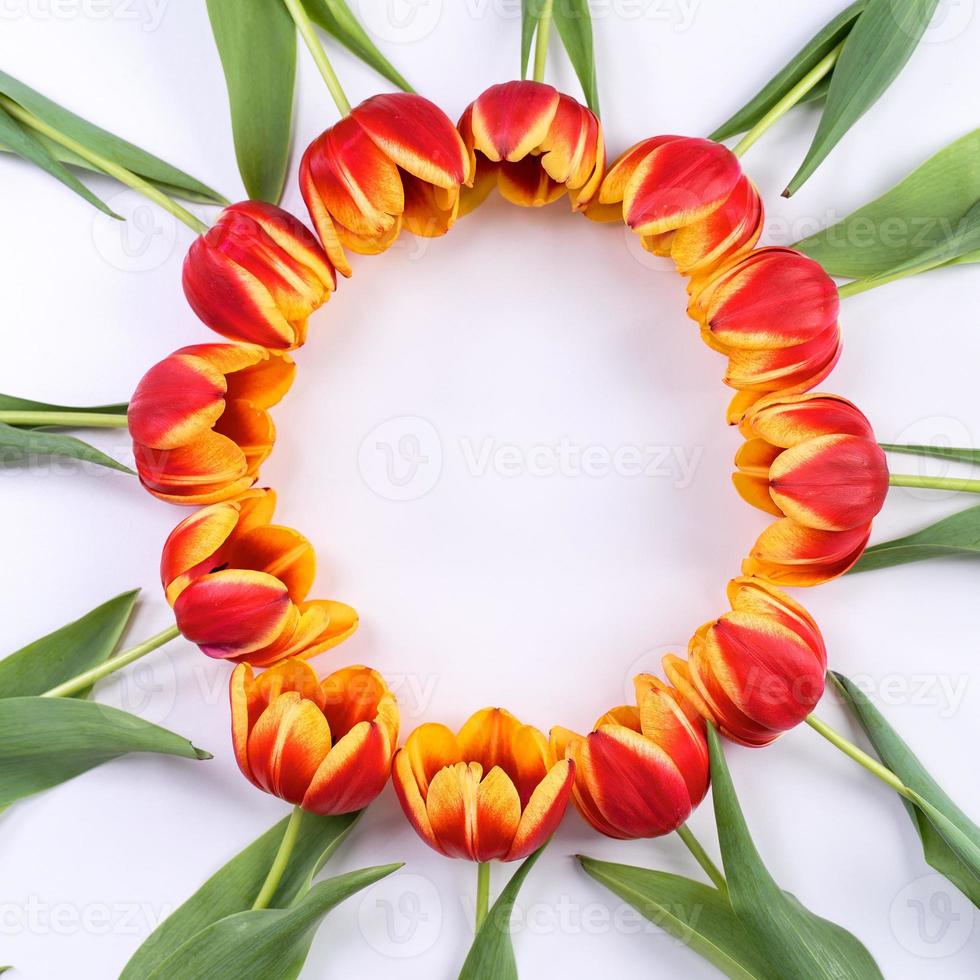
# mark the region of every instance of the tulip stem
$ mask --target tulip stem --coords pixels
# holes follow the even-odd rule
[[[111,160],[97,153],[46,123],[6,96],[0,94],[0,106],[10,115],[22,123],[83,159],[101,171],[140,193],[183,222],[197,234],[204,234],[208,229],[207,225],[151,183]]]
[[[756,123],[733,149],[733,153],[738,157],[742,156],[781,118],[796,105],[825,77],[830,73],[839,58],[844,42],[842,42],[829,53]]]
[[[831,743],[882,781],[900,795],[914,802],[914,794],[893,772],[851,742],[812,713],[806,719],[807,724]]]
[[[40,411],[0,411],[0,422],[13,426],[56,426],[72,428],[126,428],[128,424],[127,415],[73,411],[58,412]]]
[[[142,643],[127,650],[97,666],[43,693],[41,697],[67,697],[87,688],[97,681],[136,661],[179,636],[180,632],[177,626],[173,625],[146,640]]]
[[[975,493],[980,493],[980,480],[951,477],[918,476],[906,474],[889,474],[889,482],[890,486],[920,488]]]
[[[328,58],[313,24],[300,0],[283,0],[318,69],[341,116],[348,116],[351,111],[351,105]]]
[[[548,45],[553,14],[553,0],[544,0],[538,17],[536,33],[534,65],[532,79],[537,82],[543,82],[544,78],[548,51]]]
[[[280,883],[287,866],[299,834],[299,829],[303,814],[302,808],[298,805],[293,808],[278,849],[264,882],[252,906],[252,910],[266,909],[272,900]]]
[[[708,877],[724,897],[728,898],[728,888],[726,880],[722,872],[715,864],[700,843],[686,824],[683,824],[675,831]]]
[[[479,862],[477,869],[477,888],[475,926],[477,933],[480,929],[487,916],[489,907],[489,893],[491,870],[490,862]]]

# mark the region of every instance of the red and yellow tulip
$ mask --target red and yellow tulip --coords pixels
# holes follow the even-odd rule
[[[732,611],[701,627],[690,640],[687,661],[671,656],[664,657],[664,668],[671,682],[691,705],[728,737],[747,746],[764,746],[805,719],[823,695],[827,662],[825,646],[817,625],[806,610],[783,592],[755,578],[740,578],[729,583],[728,596]]]
[[[508,201],[521,206],[541,206],[551,203],[567,193],[575,210],[584,209],[597,191],[604,172],[605,154],[601,123],[589,109],[550,86],[536,81],[511,81],[490,87],[465,109],[458,126],[470,160],[470,178],[463,193],[463,212],[471,211],[484,201],[495,186]]]
[[[453,224],[458,212],[460,187],[469,177],[468,159],[459,134],[449,118],[435,104],[415,94],[395,93],[371,96],[309,145],[300,164],[300,187],[316,231],[334,266],[347,277],[352,273],[344,248],[363,254],[377,254],[387,249],[397,238],[403,228],[418,236],[433,237],[444,234]]]
[[[253,489],[236,498],[201,509],[177,526],[166,541],[161,561],[161,579],[181,633],[211,657],[265,666],[293,657],[308,658],[341,642],[354,632],[359,622],[355,610],[341,602],[306,599],[315,577],[315,553],[309,542],[295,530],[270,523],[277,499],[270,489]]]
[[[237,495],[255,483],[260,466],[272,450],[276,431],[267,410],[281,399],[291,386],[296,366],[288,356],[255,345],[208,344],[182,348],[149,370],[140,382],[129,404],[128,423],[134,442],[135,461],[142,484],[155,496],[173,503],[194,505],[213,503]]]
[[[649,674],[635,678],[637,704],[613,708],[597,721],[593,731],[584,737],[559,727],[552,729],[551,743],[557,757],[574,760],[576,773],[571,797],[583,818],[602,834],[619,839],[652,838],[673,832],[684,823],[706,794],[709,782],[709,757],[703,718],[674,690]]]
[[[308,317],[327,301],[336,284],[335,271],[313,234],[297,218],[280,208],[258,201],[247,201],[226,207],[213,227],[193,242],[183,266],[183,285],[186,298],[201,320],[216,332],[232,340],[254,343],[273,349],[288,351],[305,343]]]
[[[230,689],[233,746],[240,770],[256,787],[318,815],[339,815],[363,809],[381,793],[390,775],[393,755],[398,740],[399,716],[396,699],[379,673],[365,666],[346,667],[321,680],[305,661],[292,659],[279,663],[255,677],[251,665],[240,663],[231,676]]]
[[[414,730],[394,758],[393,783],[406,816],[425,843],[446,856],[484,862],[492,860],[513,861],[526,857],[545,843],[558,826],[565,811],[574,779],[574,764],[568,759],[557,760],[546,738],[538,729],[522,724],[504,709],[488,708],[474,714],[456,735],[444,725],[428,723]]]

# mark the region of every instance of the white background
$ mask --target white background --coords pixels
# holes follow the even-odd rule
[[[362,613],[360,633],[316,667],[368,661],[398,683],[405,732],[426,719],[457,725],[475,708],[502,703],[530,723],[587,729],[602,710],[627,698],[630,678],[726,609],[723,586],[768,518],[740,503],[728,480],[738,436],[723,425],[722,360],[699,343],[679,279],[620,230],[571,217],[564,202],[533,213],[493,200],[442,241],[403,240],[383,258],[355,260],[355,275],[314,319],[294,391],[276,413],[280,442],[262,477],[280,491],[280,520],[303,529],[319,549],[317,594],[348,600]],[[215,753],[211,763],[131,756],[14,807],[0,819],[0,960],[33,980],[114,977],[155,923],[288,808],[244,782],[229,751],[226,668],[179,641],[99,688],[98,698],[174,729]],[[0,391],[78,405],[126,399],[144,370],[176,347],[210,339],[182,299],[178,273],[191,233],[128,193],[112,201],[133,220],[118,226],[28,165],[2,160]],[[765,750],[728,749],[736,785],[761,852],[780,884],[863,939],[889,978],[977,976],[980,945],[971,905],[926,866],[906,814],[893,796],[804,726]],[[65,105],[153,150],[236,199],[242,192],[234,161],[223,80],[202,3],[137,0],[3,0],[0,66]],[[976,764],[977,566],[943,561],[849,578],[801,595],[824,629],[833,666],[866,683],[877,703],[966,810],[980,817]],[[614,0],[596,5],[597,64],[610,154],[649,134],[709,132],[794,52],[844,1],[758,0],[751,5],[705,0]],[[3,473],[2,648],[13,650],[129,587],[146,589],[128,639],[139,641],[171,620],[155,577],[161,542],[183,512],[150,498],[127,476],[45,463]],[[817,120],[812,108],[793,112],[746,157],[770,207],[769,241],[791,242],[879,194],[934,151],[977,125],[980,24],[973,0],[943,0],[938,20],[904,74],[792,202],[778,196],[802,157]],[[884,441],[978,443],[976,270],[961,267],[846,301],[844,358],[825,387],[858,400]],[[469,943],[475,870],[431,853],[407,826],[389,787],[331,865],[334,872],[401,859],[406,870],[331,914],[319,933],[303,977],[454,978]],[[676,838],[633,844],[599,839],[572,813],[521,894],[517,951],[523,977],[617,975],[712,978],[716,972],[675,940],[639,922],[573,863],[578,852],[700,876]],[[514,3],[493,0],[362,0],[361,12],[403,73],[454,117],[487,85],[515,76],[520,38]],[[302,148],[336,116],[309,58],[301,51],[294,162],[284,203],[305,217],[294,172]],[[972,503],[970,497],[895,491],[875,528],[876,541],[911,531]],[[640,476],[616,471],[601,456],[623,446],[673,454],[667,469]],[[382,83],[331,45],[352,101],[371,95]],[[560,440],[591,453],[592,468],[547,468]],[[577,95],[575,77],[554,45],[548,78]],[[709,802],[691,823],[717,854]],[[125,459],[125,435],[110,432],[93,440]],[[857,738],[838,704],[824,703],[821,714]],[[383,452],[394,452],[399,490],[385,476]],[[410,473],[402,454],[415,446],[424,458]],[[119,192],[109,181],[91,181],[104,196]],[[676,460],[697,463],[685,479]]]

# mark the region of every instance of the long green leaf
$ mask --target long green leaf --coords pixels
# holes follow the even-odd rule
[[[404,91],[413,92],[412,87],[375,45],[365,30],[353,14],[345,0],[301,0],[312,20],[361,60]]]
[[[54,128],[104,157],[108,158],[152,182],[169,187],[182,196],[186,193],[190,199],[225,205],[226,200],[213,189],[159,158],[70,112],[8,74],[0,71],[0,92]]]
[[[121,216],[116,213],[82,183],[60,162],[51,153],[45,145],[38,140],[34,134],[21,126],[4,108],[0,106],[0,139],[9,150],[29,162],[33,163],[60,181],[85,200],[109,216],[121,220]]]
[[[119,980],[144,980],[174,952],[204,929],[228,916],[249,910],[264,881],[286,829],[288,817],[276,824],[228,862],[160,925],[139,948],[121,973]],[[270,904],[271,908],[286,908],[309,891],[314,876],[343,841],[356,821],[358,814],[335,817],[321,817],[304,812],[297,839],[280,883]]]
[[[965,556],[980,557],[980,504],[945,518],[919,532],[869,547],[848,574],[870,571],[893,566],[940,557]]]
[[[235,149],[239,170],[249,197],[277,204],[282,193],[290,154],[297,37],[296,29],[285,5],[277,0],[207,0],[207,10],[227,84]]]
[[[980,464],[980,450],[938,446],[910,444],[892,444],[880,443],[881,448],[887,452],[939,458],[976,464]]]
[[[980,907],[980,828],[963,813],[936,782],[911,750],[858,687],[845,675],[834,672],[833,677],[882,761],[911,789],[922,798],[918,806],[903,800],[922,842],[926,861],[936,870],[956,885],[976,906]]]
[[[85,700],[35,697],[17,697],[0,700],[0,807],[66,781],[103,763],[132,752],[167,754],[190,759],[206,759],[211,757],[179,735],[115,708]]]
[[[787,980],[870,980],[882,980],[882,975],[871,955],[856,937],[841,927],[812,913],[791,895],[783,891],[769,873],[753,843],[735,792],[717,733],[709,726],[709,741],[711,760],[712,793],[722,855],[733,909],[760,948],[778,950],[778,960],[773,960],[779,976]]]
[[[523,861],[502,891],[486,917],[474,940],[457,980],[517,980],[518,975],[510,928],[510,920],[515,902],[526,877],[545,849],[545,844]]]
[[[402,865],[387,865],[356,871],[317,883],[301,898],[288,908],[245,911],[225,917],[198,932],[145,977],[149,980],[243,980],[248,977],[257,980],[294,980],[299,975],[320,922],[328,912],[350,896],[396,871]]]
[[[812,144],[802,165],[789,184],[786,194],[793,194],[800,188],[848,131],[883,94],[908,62],[932,18],[939,0],[870,0],[849,33],[833,73],[822,117]]]
[[[105,661],[115,649],[130,618],[139,590],[128,591],[107,601],[78,619],[12,653],[0,660],[0,698],[36,696]]]
[[[980,129],[976,129],[939,151],[890,190],[837,223],[798,243],[796,247],[820,263],[832,275],[851,278],[865,278],[878,276],[949,238],[965,216],[980,200]],[[980,253],[975,253],[970,260],[980,262]]]
[[[117,403],[109,405],[84,407],[60,405],[0,394],[0,411],[17,411],[72,412],[126,415],[128,410],[128,403]]]
[[[134,471],[92,446],[74,437],[36,429],[21,429],[0,422],[0,465],[7,465],[10,461],[35,456],[62,456],[99,465],[132,475]]]
[[[804,46],[791,61],[766,84],[757,95],[713,132],[709,138],[720,141],[745,132],[757,123],[795,86],[827,56],[848,34],[858,17],[867,5],[868,0],[858,0],[835,17]],[[827,94],[828,78],[808,95],[809,101]]]
[[[555,25],[582,87],[588,107],[599,116],[599,101],[596,74],[591,13],[587,0],[558,0],[553,7],[553,16]]]
[[[578,857],[585,871],[670,935],[683,942],[732,980],[776,980],[778,974],[736,916],[727,900],[714,888],[687,878],[667,873]]]

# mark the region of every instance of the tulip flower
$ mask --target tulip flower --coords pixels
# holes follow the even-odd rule
[[[246,490],[240,497],[201,509],[177,526],[166,541],[161,561],[161,579],[181,633],[210,657],[249,663],[260,668],[293,657],[308,658],[341,642],[352,634],[359,623],[356,611],[341,602],[306,599],[315,575],[315,553],[309,542],[295,530],[270,524],[277,498],[271,489]]]
[[[226,207],[213,227],[194,241],[182,267],[185,297],[200,319],[216,332],[232,340],[254,343],[277,350],[293,349],[305,343],[308,317],[327,301],[336,284],[336,273],[314,236],[297,218],[280,208],[258,201],[247,201]]]
[[[569,760],[556,760],[545,736],[537,729],[520,723],[512,714],[500,708],[487,708],[474,714],[456,735],[444,725],[427,723],[414,730],[394,758],[393,783],[405,814],[423,841],[446,856],[480,862],[520,860],[544,845],[563,817],[574,780],[574,764]]]
[[[256,345],[207,344],[182,348],[150,369],[140,382],[128,406],[128,425],[134,441],[135,464],[144,487],[152,494],[171,503],[194,505],[213,503],[237,495],[255,483],[260,466],[272,450],[276,432],[267,410],[282,398],[292,383],[295,367],[288,355],[272,352]]]
[[[543,83],[529,80],[508,82],[492,86],[467,107],[458,125],[470,160],[470,177],[463,195],[463,212],[473,211],[496,186],[504,198],[520,206],[536,207],[551,203],[567,193],[575,210],[583,210],[597,191],[604,172],[605,152],[601,124],[593,112],[570,97]]]
[[[817,625],[805,609],[780,590],[757,579],[745,577],[731,581],[727,592],[732,611],[701,627],[690,641],[687,661],[669,655],[663,659],[667,677],[689,703],[726,736],[747,746],[763,746],[806,719],[823,694],[827,661],[825,646]]]
[[[460,187],[469,177],[467,155],[459,134],[449,118],[433,103],[416,94],[390,93],[369,98],[309,144],[300,166],[300,187],[316,231],[336,269],[348,277],[352,272],[344,248],[363,254],[375,254],[385,251],[396,239],[403,227],[415,235],[430,237],[442,235],[454,224],[458,211]]]
[[[706,794],[709,780],[709,757],[703,719],[675,691],[651,675],[641,675],[635,679],[637,705],[616,707],[598,719],[593,731],[584,737],[559,727],[552,729],[550,742],[557,757],[574,760],[576,773],[571,797],[583,818],[602,834],[619,839],[654,838],[678,830]]]
[[[788,517],[805,527],[839,532],[867,524],[881,511],[887,491],[889,475],[885,454],[877,444],[869,421],[851,402],[834,395],[776,395],[762,399],[742,420],[741,429],[747,440],[736,456],[735,486],[744,499],[753,505],[780,517]]]
[[[803,526],[791,518],[783,518],[774,522],[762,532],[742,565],[743,574],[759,577],[776,584],[791,587],[806,587],[822,584],[846,573],[860,558],[868,544],[872,527],[871,522],[841,531],[826,530]]]
[[[325,816],[350,813],[364,808],[381,793],[389,777],[400,725],[396,699],[379,673],[365,666],[346,667],[320,681],[315,671],[302,660],[288,659],[255,676],[249,663],[238,664],[230,680],[233,747],[240,770],[255,786],[312,813]]]

